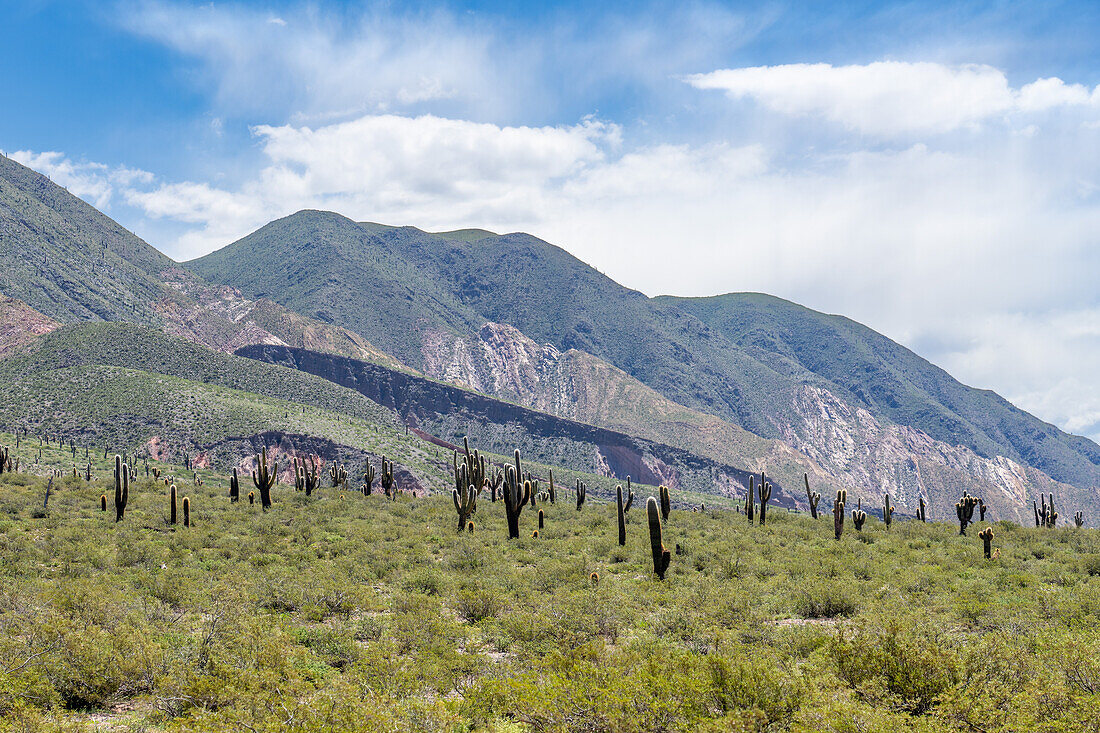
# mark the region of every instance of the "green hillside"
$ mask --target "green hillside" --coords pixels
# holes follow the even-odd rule
[[[61,321],[88,320],[126,320],[149,323],[160,322],[150,303],[165,297],[165,289],[156,276],[176,263],[86,203],[55,185],[45,177],[0,155],[0,292],[23,301],[40,312]]]

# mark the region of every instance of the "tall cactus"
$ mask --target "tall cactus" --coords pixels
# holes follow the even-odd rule
[[[977,535],[983,542],[984,550],[984,554],[987,559],[991,559],[991,546],[994,535],[993,528],[988,526]]]
[[[840,540],[843,532],[846,498],[847,494],[845,489],[840,489],[837,493],[833,506],[834,522],[834,534],[836,540]]]
[[[974,511],[978,503],[978,499],[968,494],[965,490],[963,495],[955,505],[956,513],[960,526],[959,534],[962,536],[966,534],[966,528],[972,521]]]
[[[624,515],[630,511],[635,497],[635,492],[631,488],[631,477],[627,476],[627,498],[624,507]]]
[[[470,477],[471,466],[469,460],[459,464],[456,457],[454,464],[455,486],[452,490],[452,496],[455,509],[458,516],[458,532],[462,532],[470,518],[476,511],[477,499],[481,489],[477,482],[480,475],[483,483],[483,473],[475,473],[474,478]],[[475,472],[479,469],[474,465]],[[467,445],[467,455],[469,455]]]
[[[661,518],[657,500],[653,497],[649,497],[646,504],[654,571],[659,579],[663,580],[671,559],[671,553],[663,545]]]
[[[625,547],[626,541],[626,529],[624,507],[623,487],[619,485],[616,490],[618,531],[618,544]]]
[[[577,479],[576,486],[576,510],[580,512],[586,500],[587,490],[587,486],[579,479]]]
[[[1083,526],[1083,513],[1079,510],[1074,513],[1074,522],[1076,527],[1079,528]]]
[[[894,507],[892,507],[888,492],[885,496],[883,510],[883,517],[887,530],[889,530],[892,523],[892,516],[894,512]]]
[[[662,521],[667,522],[670,514],[671,508],[670,491],[668,487],[663,484],[658,487],[660,500],[660,509]]]
[[[240,490],[239,487],[238,468],[234,468],[230,483],[229,495],[232,503],[235,503],[239,501]]]
[[[320,462],[319,457],[316,461],[311,455],[301,460],[300,470],[303,489],[306,496],[311,496],[313,492],[320,488],[320,480],[319,470]]]
[[[170,524],[175,525],[177,522],[177,488],[175,484],[172,484],[170,488]]]
[[[529,502],[531,486],[529,482],[523,481],[520,460],[520,453],[517,448],[514,453],[515,465],[507,466],[505,472],[503,495],[509,532],[509,539],[519,539],[519,517],[524,506]],[[582,501],[578,500],[578,508]]]
[[[552,467],[549,471],[549,480],[548,497],[549,503],[553,505],[556,501],[556,492],[553,473]]]
[[[120,455],[116,455],[115,460],[115,498],[116,522],[122,521],[128,500],[129,469],[127,465],[123,463]]]
[[[1035,511],[1036,527],[1040,526],[1052,528],[1056,526],[1058,515],[1054,508],[1053,493],[1049,494],[1050,501],[1048,505],[1045,497],[1041,493],[1040,496],[1042,503],[1042,509],[1036,507]]]
[[[857,532],[861,532],[866,520],[867,516],[866,512],[861,509],[861,500],[857,499],[857,508],[852,511],[852,515],[853,525]]]
[[[749,480],[749,485],[746,497],[745,506],[745,513],[750,527],[753,523],[755,510],[755,480],[753,475],[750,475]]]
[[[330,468],[329,473],[331,488],[339,488],[346,485],[347,477],[348,476],[346,468],[341,464],[334,461]]]
[[[490,498],[493,503],[497,502],[498,493],[504,481],[504,472],[498,469],[497,469],[490,479],[486,482],[490,492]]]
[[[396,501],[397,493],[394,483],[393,463],[386,458],[386,456],[382,456],[381,461],[381,469],[380,482],[386,497]]]
[[[983,499],[979,497],[978,502],[979,517],[979,521],[985,521],[988,508]]]
[[[811,491],[808,479],[808,474],[804,472],[804,480],[810,512],[813,519],[818,519],[818,505],[821,497],[821,493]]]
[[[271,506],[271,497],[270,493],[276,482],[278,467],[277,462],[273,462],[271,470],[268,469],[267,446],[256,458],[257,469],[252,472],[252,479],[260,494],[262,510],[267,511]]]
[[[366,469],[363,475],[363,482],[362,491],[365,496],[371,496],[373,489],[373,484],[376,475],[375,470],[371,464],[368,461]]]
[[[917,519],[922,522],[926,522],[926,506],[924,497],[922,495],[918,497],[919,504],[917,514]]]
[[[183,508],[184,524],[185,527],[191,527],[190,514],[190,502],[189,497],[184,497],[182,504]]]
[[[772,494],[772,488],[770,482],[766,481],[762,471],[760,486],[758,491],[760,500],[759,525],[765,527],[766,519],[766,514],[767,506]]]

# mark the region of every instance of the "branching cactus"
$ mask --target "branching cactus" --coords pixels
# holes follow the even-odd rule
[[[994,538],[994,532],[992,527],[987,526],[986,529],[979,532],[978,536],[983,542],[984,550],[984,554],[987,559],[991,559],[992,555],[992,542]]]
[[[548,500],[550,504],[554,504],[556,501],[556,490],[554,481],[553,470],[549,468],[549,479],[548,496]]]
[[[458,532],[462,532],[470,518],[476,511],[477,499],[481,488],[476,484],[477,478],[471,479],[469,474],[470,462],[459,464],[456,457],[454,465],[455,477],[455,486],[452,490],[453,501],[458,518]]]
[[[515,465],[506,466],[503,493],[510,539],[519,539],[519,518],[523,508],[530,501],[530,483],[522,480],[522,473],[520,461],[520,453],[518,449],[514,452]],[[578,499],[578,508],[582,502]]]
[[[232,503],[235,503],[239,501],[240,490],[239,485],[238,469],[234,467],[230,483],[229,495]]]
[[[302,458],[301,467],[301,476],[304,492],[307,497],[312,495],[313,492],[319,489],[320,485],[320,480],[319,472],[320,460],[313,457]]]
[[[170,488],[170,524],[175,525],[177,522],[177,489],[175,484],[172,484]]]
[[[978,499],[969,495],[965,490],[963,495],[955,505],[957,517],[960,524],[960,535],[966,535],[966,528],[972,521],[974,511],[978,503]]]
[[[278,468],[277,462],[273,462],[270,471],[268,467],[267,448],[265,447],[261,454],[257,455],[256,460],[257,468],[251,473],[254,484],[260,493],[261,507],[265,511],[271,507],[271,489],[275,486]]]
[[[617,515],[618,527],[618,544],[625,547],[626,541],[626,530],[624,506],[623,488],[620,484],[616,490]]]
[[[647,500],[647,513],[654,571],[658,578],[663,580],[671,559],[671,553],[663,545],[661,518],[657,500],[650,496]]]
[[[808,479],[808,474],[804,473],[804,480],[811,517],[814,519],[818,519],[818,505],[821,497],[820,493],[811,491]]]
[[[772,494],[772,488],[770,482],[766,481],[762,471],[759,491],[759,497],[760,501],[759,526],[765,526],[766,520],[766,514],[767,506]]]
[[[861,501],[857,499],[857,508],[852,511],[852,515],[853,525],[857,532],[861,532],[867,517],[866,512],[861,509]]]
[[[1040,526],[1052,528],[1056,526],[1058,515],[1054,508],[1053,493],[1049,494],[1049,506],[1045,497],[1041,493],[1040,496],[1042,503],[1041,509],[1036,507],[1035,512],[1036,522],[1036,526]]]
[[[586,500],[587,490],[587,486],[579,479],[577,479],[576,486],[576,510],[580,512]]]
[[[658,487],[660,500],[660,508],[662,521],[667,522],[670,514],[671,508],[670,492],[668,487],[662,484]]]
[[[1083,512],[1079,510],[1075,512],[1073,519],[1076,527],[1078,528],[1082,527],[1084,522],[1083,519]]]
[[[889,530],[892,523],[892,516],[894,512],[894,508],[891,504],[889,493],[885,494],[883,510],[883,517],[887,530]]]
[[[917,514],[917,519],[922,522],[926,522],[926,507],[925,500],[923,496],[918,497],[919,504]]]
[[[366,470],[363,475],[363,482],[362,491],[365,496],[371,496],[373,489],[373,484],[376,474],[375,470],[368,461]]]
[[[6,470],[10,471],[10,463],[9,449],[6,447],[0,447],[0,473],[2,473]]]
[[[837,491],[833,506],[834,522],[834,534],[836,540],[840,540],[843,532],[846,498],[846,490],[842,489]]]
[[[386,456],[382,456],[381,461],[381,470],[380,481],[386,497],[396,501],[397,493],[394,483],[393,463],[386,458]]]
[[[983,499],[979,498],[978,500],[979,520],[983,522],[985,521],[988,508]]]
[[[331,484],[331,488],[339,488],[345,485],[347,480],[347,471],[341,464],[334,462],[330,468],[329,475]]]
[[[750,475],[749,480],[749,485],[746,497],[745,506],[745,514],[750,526],[753,524],[755,511],[755,481],[754,476]]]
[[[115,460],[115,498],[116,522],[120,522],[123,518],[128,499],[129,470],[127,465],[123,463],[120,455],[116,455]]]
[[[624,515],[628,513],[632,506],[635,496],[635,492],[631,488],[631,479],[629,475],[627,478],[627,499],[624,505]]]
[[[498,469],[493,475],[492,478],[487,481],[487,485],[490,491],[491,502],[497,502],[498,492],[504,481],[504,472]]]

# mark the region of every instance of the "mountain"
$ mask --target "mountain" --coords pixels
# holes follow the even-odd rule
[[[486,323],[507,324],[535,343],[594,356],[673,403],[717,418],[809,457],[838,482],[854,481],[864,497],[890,490],[901,507],[914,507],[918,495],[932,498],[945,513],[964,487],[986,486],[1019,516],[1038,491],[1072,485],[1076,501],[1089,508],[1100,503],[1100,446],[1040,421],[991,392],[966,387],[927,361],[872,330],[777,299],[749,294],[697,299],[650,297],[625,288],[559,248],[525,234],[454,236],[427,233],[415,228],[360,224],[330,212],[305,211],[271,223],[245,238],[185,266],[205,278],[231,285],[251,297],[267,296],[301,313],[356,331],[415,369],[482,389],[496,390],[469,369],[452,368],[457,343],[475,344]],[[535,390],[516,398],[564,413],[572,409]],[[270,261],[283,263],[277,271],[262,265]]]
[[[154,326],[227,353],[252,342],[306,347],[399,366],[398,362],[356,333],[303,317],[271,301],[244,298],[233,288],[208,284],[82,200],[51,182],[48,178],[0,154],[0,294],[21,303],[55,323],[91,321],[124,321]]]

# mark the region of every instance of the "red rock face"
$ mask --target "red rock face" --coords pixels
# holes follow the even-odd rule
[[[63,325],[57,321],[40,313],[19,300],[0,295],[0,359],[18,350],[39,336],[52,332]]]

